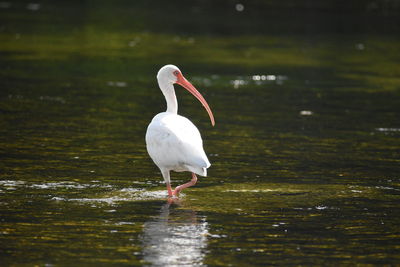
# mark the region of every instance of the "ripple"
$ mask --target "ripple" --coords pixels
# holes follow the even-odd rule
[[[127,83],[122,81],[108,81],[107,84],[108,86],[115,87],[126,87],[127,85]]]
[[[41,183],[30,183],[25,181],[17,180],[4,180],[0,181],[0,187],[3,187],[7,189],[16,189],[21,187],[25,188],[40,189],[63,189],[61,188],[68,189],[76,189],[99,188],[112,188],[112,185],[108,184],[99,184],[98,181],[91,181],[94,182],[98,182],[96,183],[91,184],[85,183],[80,183],[72,181],[47,182]]]
[[[103,184],[96,180],[93,180],[92,183],[80,183],[72,181],[49,182],[39,183],[31,183],[19,180],[0,180],[0,192],[8,190],[16,190],[26,188],[38,190],[53,190],[52,196],[50,200],[55,201],[73,201],[85,203],[103,203],[112,204],[125,201],[141,201],[167,199],[168,195],[166,190],[149,191],[142,187],[138,188],[132,187],[127,187],[113,191],[114,186],[110,184]],[[75,198],[69,198],[64,195],[65,194],[59,195],[60,189],[69,189],[69,192],[76,193],[76,192],[83,193],[87,196],[88,189],[100,189],[103,193],[94,193],[95,195],[89,197]],[[182,198],[186,194],[181,194]],[[74,192],[73,189],[78,190]],[[102,190],[107,189],[109,190]]]
[[[60,197],[54,197],[52,198],[51,199],[51,200],[58,201],[64,201],[67,199]]]
[[[1,181],[0,182],[0,186],[9,187],[21,186],[22,185],[26,183],[24,181],[14,180],[3,180]]]
[[[273,84],[282,85],[287,79],[288,81],[288,76],[284,75],[270,74],[253,74],[255,75],[246,76],[242,75],[236,76],[224,76],[216,75],[197,77],[192,77],[193,82],[198,85],[204,86],[208,86],[225,85],[230,84],[234,89],[238,89],[241,87],[250,85],[253,86],[261,86],[267,84]]]
[[[241,86],[246,85],[253,85],[260,86],[262,85],[276,83],[274,84],[282,85],[288,78],[287,76],[283,75],[274,75],[270,74],[266,75],[262,75],[256,74],[258,75],[246,76],[238,76],[237,78],[230,81],[230,82],[236,90],[237,89]]]
[[[383,186],[375,186],[376,190],[377,189],[387,190],[400,191],[400,189],[394,188],[395,187]]]
[[[400,128],[385,128],[381,127],[379,128],[375,128],[376,131],[379,132],[386,134],[400,133],[398,132],[400,132]]]
[[[278,191],[280,190],[268,189],[229,189],[224,191],[225,192],[245,192],[258,193],[271,192]]]
[[[79,198],[75,198],[65,199],[63,200],[68,201],[86,203],[100,203],[111,204],[109,205],[115,204],[119,202],[136,201],[161,200],[165,200],[168,196],[166,190],[152,191],[148,191],[144,189],[138,188],[124,188],[124,189],[113,191],[103,195],[98,195],[95,197]],[[58,201],[62,198],[57,198]],[[182,193],[181,196],[185,196]]]
[[[66,102],[65,99],[61,97],[47,96],[41,96],[40,95],[39,100],[44,101],[57,102],[63,104],[67,103]]]
[[[28,187],[40,189],[57,189],[61,188],[72,189],[81,189],[98,187],[103,188],[111,188],[112,186],[108,184],[82,184],[75,182],[64,181],[60,182],[51,182],[39,184],[33,184],[28,186]]]
[[[309,116],[313,115],[313,112],[309,110],[303,110],[298,113],[302,116]]]

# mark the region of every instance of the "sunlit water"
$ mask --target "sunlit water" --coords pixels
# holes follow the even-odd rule
[[[254,17],[255,8],[245,4],[232,4],[223,26],[218,19],[226,7],[213,8],[201,6],[186,7],[190,13],[171,17],[168,24],[162,14],[139,1],[132,6],[100,4],[92,5],[11,2],[2,1],[0,8],[0,265],[39,265],[56,266],[95,265],[162,266],[329,265],[398,264],[400,259],[400,140],[400,75],[398,65],[400,43],[390,23],[380,35],[373,32],[377,24],[371,19],[371,31],[357,29],[357,22],[348,17],[350,28],[334,34],[335,23],[323,25],[312,23],[313,16],[303,17],[311,26],[303,30],[295,17],[287,24],[276,18],[269,31],[261,17]],[[206,98],[216,116],[216,127],[211,127],[206,113],[193,97],[177,87],[180,114],[190,118],[200,129],[211,164],[208,177],[200,179],[197,185],[184,191],[179,199],[169,200],[160,174],[147,154],[144,141],[146,127],[154,115],[165,109],[164,99],[157,86],[155,76],[158,69],[166,63],[175,63]],[[175,185],[191,180],[190,173],[172,173],[172,180]],[[254,21],[245,18],[249,11]],[[386,19],[392,18],[388,7]],[[209,19],[198,19],[206,13]]]

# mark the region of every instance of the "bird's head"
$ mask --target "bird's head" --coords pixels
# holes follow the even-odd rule
[[[183,75],[179,69],[179,68],[174,65],[164,65],[159,71],[157,75],[157,80],[158,78],[159,83],[163,83],[167,82],[168,83],[175,84],[175,83],[180,85],[183,87],[196,97],[202,104],[208,113],[212,124],[214,127],[215,123],[215,122],[213,114],[208,104],[204,98],[198,91]]]
[[[182,75],[180,70],[179,69],[179,68],[174,65],[165,65],[158,71],[157,78],[160,81],[162,81],[174,84],[175,83],[177,83],[177,79],[179,74]]]

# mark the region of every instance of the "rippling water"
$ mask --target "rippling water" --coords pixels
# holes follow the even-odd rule
[[[385,7],[368,5],[364,8],[369,12],[338,17],[322,12],[331,8],[322,3],[318,9],[304,8],[304,15],[288,16],[293,9],[283,3],[240,3],[211,6],[199,3],[180,7],[190,11],[178,17],[175,10],[160,3],[167,12],[162,14],[144,2],[108,4],[104,2],[83,4],[62,2],[57,6],[49,2],[31,3],[2,1],[0,8],[0,262],[5,265],[133,265],[160,266],[331,265],[398,264],[400,257],[399,209],[400,185],[400,75],[398,65],[400,46],[396,33],[399,25],[393,12],[398,6],[388,0]],[[201,130],[206,151],[212,164],[208,177],[201,177],[197,185],[184,191],[179,199],[169,200],[160,174],[147,154],[144,141],[146,128],[152,117],[165,109],[164,99],[157,86],[155,76],[158,69],[166,63],[175,63],[206,98],[216,116],[216,127],[211,127],[206,113],[193,97],[177,87],[180,114],[189,117]],[[172,173],[174,185],[190,180],[189,173]],[[219,19],[222,11],[225,17],[225,25]]]

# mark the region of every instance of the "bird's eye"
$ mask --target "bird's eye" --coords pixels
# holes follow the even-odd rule
[[[180,71],[175,71],[172,73],[176,76],[178,76],[179,72]]]

